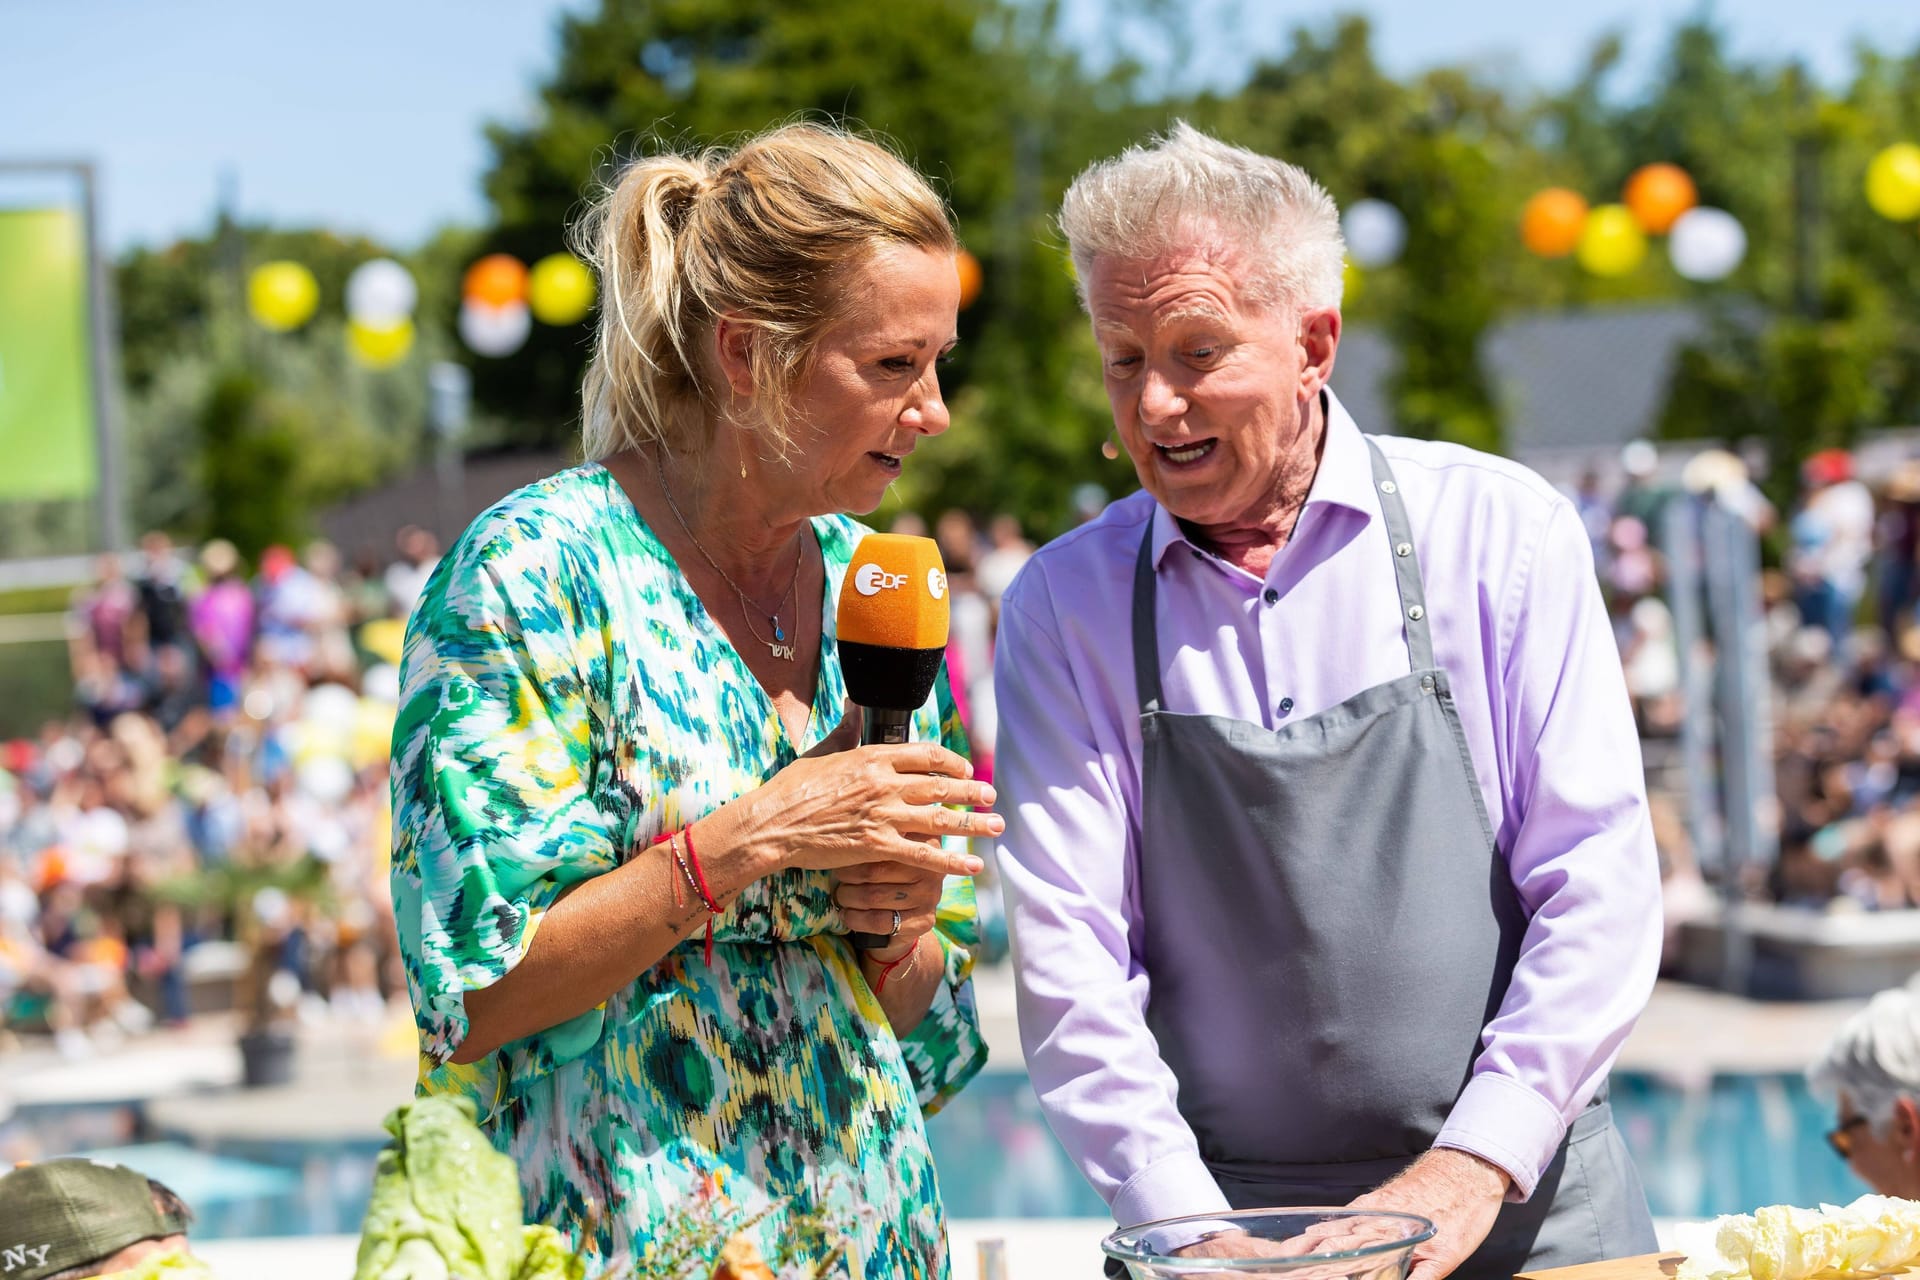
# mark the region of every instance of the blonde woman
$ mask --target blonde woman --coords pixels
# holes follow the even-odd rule
[[[410,626],[394,761],[396,914],[425,1055],[421,1089],[472,1095],[498,1146],[519,1160],[531,1219],[562,1226],[608,1267],[642,1260],[716,1181],[743,1213],[775,1206],[756,1229],[767,1251],[818,1252],[796,1214],[846,1228],[850,1274],[872,1278],[947,1275],[944,1223],[922,1120],[984,1063],[970,991],[971,881],[980,863],[938,837],[999,832],[991,788],[973,781],[944,675],[909,745],[858,747],[834,645],[835,594],[861,527],[840,513],[872,511],[916,444],[948,427],[935,366],[956,340],[955,240],[942,204],[917,174],[877,144],[831,129],[799,124],[764,134],[731,152],[643,159],[627,169],[586,227],[606,298],[585,392],[585,464],[513,493],[469,527],[430,579]],[[890,934],[886,948],[856,953],[846,932]]]

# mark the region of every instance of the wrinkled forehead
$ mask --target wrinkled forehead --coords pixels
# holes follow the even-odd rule
[[[1144,256],[1096,255],[1089,266],[1086,301],[1095,329],[1137,332],[1189,321],[1231,323],[1258,310],[1249,254],[1235,246],[1205,242],[1176,245]]]

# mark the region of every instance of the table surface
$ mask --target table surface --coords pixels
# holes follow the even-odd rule
[[[1519,1275],[1515,1280],[1670,1280],[1685,1255],[1675,1252],[1649,1254],[1561,1268],[1546,1269]]]

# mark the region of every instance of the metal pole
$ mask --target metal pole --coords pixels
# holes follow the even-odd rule
[[[1727,872],[1725,833],[1714,774],[1715,710],[1713,697],[1714,663],[1704,632],[1701,599],[1701,502],[1696,496],[1679,494],[1665,504],[1660,537],[1668,566],[1668,597],[1674,620],[1677,655],[1681,663],[1683,710],[1680,727],[1680,744],[1687,803],[1687,824],[1699,870],[1724,876]]]
[[[436,361],[428,369],[429,402],[428,420],[436,441],[436,533],[443,548],[461,533],[465,499],[462,441],[470,415],[471,377],[465,366],[451,361]]]
[[[1735,994],[1748,994],[1752,966],[1751,947],[1740,913],[1751,834],[1751,793],[1746,771],[1745,735],[1748,729],[1738,687],[1740,631],[1729,580],[1734,573],[1725,515],[1709,497],[1702,519],[1702,540],[1710,624],[1717,655],[1716,703],[1723,728],[1720,759],[1725,807],[1727,840],[1721,880],[1723,946],[1721,987]]]
[[[1704,521],[1709,605],[1719,660],[1719,699],[1724,730],[1722,754],[1728,831],[1727,872],[1723,880],[1725,955],[1723,983],[1730,992],[1750,992],[1753,946],[1740,917],[1744,873],[1749,866],[1771,867],[1777,857],[1778,821],[1771,753],[1771,710],[1766,664],[1764,619],[1760,611],[1758,538],[1745,520],[1716,502],[1708,503]]]
[[[110,277],[111,268],[99,251],[98,192],[93,165],[83,162],[75,166],[81,182],[90,296],[90,312],[92,337],[90,367],[94,385],[95,423],[101,534],[106,550],[119,551],[129,546],[122,500],[119,443],[118,360],[113,338],[117,330],[114,320],[114,293]]]

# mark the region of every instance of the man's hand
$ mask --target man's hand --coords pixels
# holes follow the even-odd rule
[[[1454,1149],[1436,1148],[1419,1158],[1404,1173],[1351,1203],[1352,1208],[1405,1212],[1425,1216],[1435,1224],[1435,1236],[1417,1248],[1408,1280],[1443,1280],[1479,1247],[1492,1227],[1512,1180],[1506,1172],[1477,1156]]]

